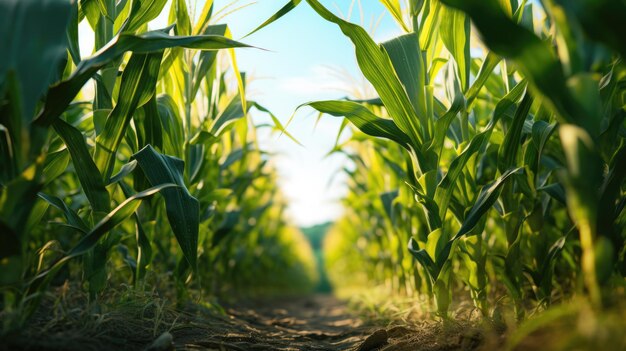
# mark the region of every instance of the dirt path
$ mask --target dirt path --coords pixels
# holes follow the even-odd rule
[[[238,305],[226,309],[231,318],[226,318],[212,328],[215,331],[203,339],[198,340],[198,335],[193,332],[186,335],[185,331],[173,332],[176,349],[257,350],[309,350],[313,351],[358,349],[374,328],[364,326],[362,321],[348,313],[345,305],[333,297],[326,295],[315,295],[310,297],[283,299],[252,303],[246,306]],[[380,342],[375,346],[382,346]],[[363,351],[369,348],[362,348]]]
[[[155,351],[198,350],[239,351],[244,350],[308,351],[337,350],[366,351],[475,351],[481,343],[481,336],[465,325],[453,323],[442,329],[442,324],[427,320],[413,322],[409,325],[401,320],[395,321],[403,326],[395,326],[368,324],[350,313],[345,304],[327,294],[301,297],[254,301],[240,300],[225,307],[224,314],[196,303],[174,309],[172,305],[153,303],[144,303],[140,299],[108,306],[106,310],[85,310],[82,301],[69,299],[72,302],[46,303],[26,328],[15,334],[0,340],[0,351],[28,350],[67,351],[135,350]]]
[[[345,304],[328,295],[314,295],[314,296],[257,302],[249,302],[246,306],[240,303],[227,309],[228,316],[210,320],[200,319],[194,322],[198,329],[188,327],[172,331],[175,348],[181,350],[260,350],[295,351],[350,350],[357,351],[428,351],[475,350],[481,342],[480,337],[461,328],[450,333],[444,333],[436,324],[424,324],[414,329],[369,325],[348,312]]]

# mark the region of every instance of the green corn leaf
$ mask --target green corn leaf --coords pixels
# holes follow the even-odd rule
[[[15,155],[15,147],[13,139],[12,141],[10,130],[0,123],[0,162],[2,162],[3,166],[0,170],[0,183],[3,184],[14,178],[17,174],[18,167],[17,162],[17,155]]]
[[[381,44],[389,56],[393,65],[395,71],[413,107],[415,112],[420,119],[423,128],[428,127],[428,120],[425,91],[425,85],[426,71],[422,57],[417,35],[413,33],[400,36],[390,40]]]
[[[436,259],[436,265],[439,269],[439,273],[448,260],[454,242],[469,233],[479,223],[482,218],[491,208],[497,200],[500,195],[501,188],[513,174],[517,174],[523,171],[523,168],[517,168],[508,170],[492,183],[483,187],[480,192],[475,202],[463,222],[461,227],[455,236],[445,244]]]
[[[203,51],[198,56],[198,62],[193,71],[193,87],[190,94],[191,97],[195,97],[200,87],[202,82],[215,62],[217,57],[217,51]],[[226,24],[221,24],[217,25],[209,26],[201,34],[208,35],[214,35],[225,36],[228,28]]]
[[[225,157],[224,161],[220,164],[220,168],[221,170],[225,170],[237,162],[241,160],[245,157],[246,153],[251,146],[251,145],[247,144],[246,147],[240,148],[237,149],[232,151]]]
[[[223,134],[238,120],[245,117],[247,113],[247,109],[245,112],[241,101],[240,94],[232,98],[230,102],[227,106],[215,119],[209,129],[210,133],[218,137],[219,137]]]
[[[54,181],[57,177],[61,176],[66,170],[68,165],[71,158],[68,150],[65,148],[61,150],[47,154],[45,167],[43,172],[47,183]]]
[[[133,215],[135,221],[135,225],[137,246],[137,255],[135,273],[136,282],[140,281],[145,277],[147,265],[151,262],[153,254],[151,245],[148,237],[144,229],[137,210]],[[131,188],[123,182],[119,182],[120,185],[126,197],[131,197],[133,193]],[[136,161],[132,160],[129,164],[134,163],[136,166]]]
[[[498,199],[502,187],[511,176],[523,172],[523,168],[514,168],[505,172],[492,183],[484,186],[480,191],[476,200],[467,214],[459,230],[454,237],[447,242],[443,247],[436,258],[435,264],[438,269],[436,274],[439,274],[450,256],[454,242],[466,235],[479,224],[484,215],[488,212]]]
[[[136,113],[133,119],[138,135],[138,146],[141,148],[149,144],[158,149],[163,149],[163,128],[159,112],[156,95],[153,95],[151,99],[139,110],[136,112],[144,112],[142,113]]]
[[[564,205],[567,203],[566,198],[565,190],[562,185],[558,183],[553,183],[555,184],[544,185],[546,186],[536,188],[538,191],[542,191],[546,193],[551,197],[559,202]]]
[[[446,136],[451,123],[458,114],[465,106],[465,102],[462,95],[457,94],[452,102],[452,104],[445,114],[435,121],[434,132],[431,143],[428,150],[437,154],[437,155],[441,155],[442,148],[443,148]],[[454,84],[458,85],[458,82],[455,80]]]
[[[93,56],[82,61],[69,78],[52,86],[48,92],[43,109],[37,117],[36,122],[41,125],[49,125],[62,113],[84,85],[96,72],[112,62],[120,58],[125,52],[130,51],[137,53],[147,53],[159,51],[167,48],[180,47],[203,50],[215,50],[238,47],[249,47],[249,46],[225,37],[216,35],[180,36],[170,36],[160,30],[135,35],[129,34],[121,34],[117,36],[108,44]]]
[[[500,57],[490,51],[484,61],[477,75],[476,79],[467,92],[465,97],[466,97],[468,109],[471,107],[478,94],[483,86],[487,83],[488,79],[494,70],[501,61]]]
[[[559,126],[559,134],[567,162],[567,173],[563,174],[567,198],[567,203],[569,211],[576,222],[583,222],[587,225],[595,227],[598,214],[599,191],[603,182],[603,164],[595,148],[595,143],[589,134],[583,129],[573,125],[566,124]]]
[[[12,190],[0,192],[0,226],[1,232],[7,231],[7,243],[12,243],[14,239],[19,243],[23,234],[26,234],[25,230],[29,215],[35,206],[37,194],[43,186],[32,180],[33,173],[38,172],[36,165],[32,165],[18,176],[2,186]],[[19,250],[13,254],[19,254]],[[28,199],[33,199],[30,201],[25,201]],[[35,174],[35,177],[39,176]]]
[[[78,35],[78,27],[79,23],[78,14],[78,4],[77,2],[72,5],[71,19],[66,31],[68,46],[68,50],[72,59],[74,64],[77,65],[81,60],[80,51],[80,47]]]
[[[481,218],[488,212],[499,197],[501,188],[510,177],[515,174],[519,174],[523,172],[523,168],[518,168],[510,169],[505,172],[494,182],[482,188],[474,204],[467,215],[460,229],[450,242],[457,240],[471,231],[478,223]]]
[[[143,171],[146,177],[152,186],[160,186],[164,184],[176,184],[177,188],[164,189],[162,193],[165,203],[168,220],[185,257],[192,269],[196,269],[199,226],[199,202],[189,192],[185,185],[183,175],[185,163],[181,160],[170,156],[159,154],[149,144],[133,156]]]
[[[470,20],[463,12],[443,5],[440,15],[440,25],[439,29],[441,38],[444,44],[454,59],[457,65],[461,88],[463,92],[467,91],[469,84],[469,77],[471,61],[470,48]]]
[[[612,264],[603,260],[599,262],[595,256],[598,242],[598,228],[600,189],[603,183],[603,174],[604,164],[596,148],[594,140],[586,130],[578,126],[567,124],[559,126],[559,135],[567,163],[567,172],[562,172],[562,177],[566,191],[566,201],[568,210],[579,231],[580,243],[582,251],[581,266],[589,296],[594,305],[600,306],[602,298],[598,278],[599,278],[597,269],[603,269],[595,264]]]
[[[213,11],[214,4],[213,0],[207,0],[204,4],[202,11],[193,29],[193,35],[197,35],[205,31],[206,26],[208,25],[212,15]]]
[[[602,186],[599,204],[598,232],[603,233],[608,236],[619,236],[619,228],[614,225],[615,221],[620,215],[623,210],[623,206],[624,201],[622,197],[622,204],[618,206],[620,195],[619,188],[626,178],[626,145],[622,145],[613,156],[609,165],[609,171]]]
[[[583,123],[586,117],[581,113],[581,109],[566,87],[566,80],[563,72],[563,68],[554,51],[548,42],[544,42],[527,29],[519,25],[511,18],[505,14],[497,0],[440,0],[445,4],[462,10],[468,14],[479,31],[486,45],[498,55],[514,60],[522,72],[533,84],[562,119],[566,121],[576,121]]]
[[[344,34],[349,37],[355,46],[358,65],[365,76],[372,84],[378,93],[386,108],[396,124],[410,139],[414,150],[421,150],[421,145],[423,141],[422,127],[402,84],[396,74],[388,54],[384,49],[376,44],[363,28],[357,25],[344,21],[330,12],[316,0],[307,0],[310,6],[323,18],[338,25]]]
[[[501,117],[513,106],[520,101],[526,92],[527,84],[526,80],[522,80],[506,95],[497,103],[494,112],[493,117],[490,123],[494,124],[498,122]]]
[[[362,99],[352,99],[348,97],[345,97],[341,100],[345,100],[359,103],[364,104],[368,104],[374,106],[384,107],[384,106],[381,99],[380,98]]]
[[[239,221],[241,215],[241,211],[229,211],[224,214],[224,218],[213,235],[212,240],[212,247],[216,247],[226,236],[234,230],[236,226]]]
[[[214,144],[216,143],[221,139],[206,131],[202,130],[201,130],[192,137],[189,142],[190,145],[200,145],[200,144],[209,146]]]
[[[163,151],[168,154],[178,157],[183,157],[183,146],[185,142],[182,122],[182,118],[179,114],[178,107],[170,95],[159,95],[157,98],[158,115],[161,119],[163,142]]]
[[[269,18],[260,25],[246,35],[245,34],[244,38],[249,36],[279,19],[297,7],[301,0],[291,0],[285,4],[282,8]]]
[[[394,191],[386,192],[380,195],[380,199],[383,204],[383,207],[388,218],[393,221],[394,220],[393,211],[393,204],[394,200],[398,197],[398,191],[396,190]]]
[[[294,136],[289,133],[277,117],[269,110],[255,101],[248,101],[248,105],[250,108],[253,107],[260,111],[265,113],[269,115],[272,120],[274,124],[274,128],[279,131],[290,139],[297,144],[303,146]]]
[[[40,192],[39,191],[38,196],[49,204],[60,210],[63,214],[70,225],[74,228],[76,228],[83,233],[90,232],[88,227],[76,212],[66,205],[60,198]]]
[[[143,25],[156,18],[162,11],[168,0],[132,0],[130,15],[125,26],[121,31],[129,32],[133,32],[140,28]]]
[[[403,18],[401,6],[399,0],[379,0],[387,9],[395,20],[400,26],[404,32],[412,32],[406,25]]]
[[[372,136],[385,138],[391,140],[408,149],[409,147],[409,137],[400,130],[392,120],[381,118],[375,115],[368,109],[362,105],[350,101],[331,100],[327,101],[320,101],[308,103],[300,106],[309,106],[320,112],[334,116],[341,117],[345,117],[359,129],[364,133]]]
[[[102,237],[112,229],[123,222],[135,212],[139,206],[141,202],[137,201],[153,195],[168,188],[177,188],[176,184],[167,183],[154,187],[133,195],[124,201],[108,214],[98,223],[81,239],[79,243],[70,250],[67,256],[63,258],[60,262],[64,262],[70,259],[84,254],[94,247]]]
[[[134,215],[135,219],[136,230],[137,252],[137,264],[136,277],[137,281],[141,281],[145,276],[147,270],[147,266],[151,263],[153,255],[152,247],[150,243],[149,239],[136,212]]]
[[[100,9],[98,2],[100,0],[83,0],[79,2],[79,16],[78,20],[82,21],[85,17],[92,29],[96,28],[101,14]]]
[[[547,122],[540,120],[533,122],[531,134],[533,144],[537,151],[537,162],[541,164],[541,160],[546,143],[547,145],[548,140],[555,130],[557,125],[556,123],[548,124]]]
[[[101,174],[93,160],[86,144],[83,134],[76,128],[61,119],[57,119],[53,124],[53,128],[66,145],[70,153],[74,167],[76,170],[76,174],[87,197],[94,211],[105,213],[109,212],[110,206],[110,199]]]
[[[186,36],[190,35],[192,30],[191,21],[185,0],[173,0],[170,8],[169,21],[171,23],[176,23],[174,29],[176,35],[182,36]]]
[[[417,195],[419,203],[423,206],[424,216],[428,225],[429,231],[434,231],[442,227],[442,219],[439,215],[440,212],[438,204],[434,201],[432,197],[432,193],[423,193],[424,189],[414,189]],[[431,183],[434,183],[434,176],[436,176],[436,170],[432,170],[428,172],[423,176],[421,180],[432,179]],[[428,177],[425,175],[431,175]]]
[[[449,238],[445,234],[441,228],[437,228],[428,234],[425,249],[428,253],[430,257],[434,257],[437,258],[447,242]]]
[[[565,246],[566,241],[569,237],[571,231],[565,235],[558,239],[550,248],[540,267],[537,278],[537,280],[541,282],[541,284],[548,293],[550,290],[549,288],[545,288],[546,285],[552,284],[551,278],[553,269],[557,259],[561,254]]]
[[[420,40],[420,47],[427,51],[433,49],[433,41],[436,40],[438,34],[436,31],[438,27],[440,18],[440,11],[443,6],[440,1],[428,1],[426,8],[425,6],[423,12],[419,30]],[[412,3],[419,2],[424,2],[421,0],[412,0]],[[417,17],[418,14],[413,13],[413,16]]]
[[[533,99],[529,93],[527,92],[515,113],[511,126],[509,127],[502,145],[499,152],[498,163],[498,168],[502,173],[507,169],[511,168],[516,164],[516,160],[520,146],[523,127],[532,104]]]
[[[9,72],[14,72],[17,83],[16,87],[17,91],[15,103],[25,124],[30,123],[35,111],[35,105],[45,92],[48,85],[58,79],[59,67],[67,57],[67,42],[66,29],[70,22],[72,10],[72,3],[64,0],[43,1],[0,1],[0,53],[0,92],[4,93],[5,85]],[[3,125],[5,116],[1,116],[0,121]]]
[[[137,165],[137,161],[135,160],[131,160],[131,161],[122,166],[122,167],[118,173],[111,177],[107,185],[114,184],[119,182],[124,178],[130,174],[136,169]]]
[[[626,3],[612,0],[594,0],[572,1],[557,0],[556,2],[565,8],[569,9],[575,15],[582,26],[586,34],[593,39],[603,43],[617,51],[623,56],[626,56],[626,44],[624,40],[626,36],[626,30],[622,19],[626,18]]]
[[[426,270],[429,275],[431,282],[434,282],[439,274],[439,270],[437,266],[432,258],[425,249],[420,249],[417,241],[412,238],[409,240],[408,249],[413,256]]]
[[[435,194],[435,200],[439,208],[439,215],[444,220],[452,194],[457,185],[456,183],[465,166],[471,157],[482,149],[488,141],[491,134],[492,128],[489,129],[477,135],[472,139],[464,150],[450,164],[448,171],[438,184]]]
[[[99,240],[108,232],[124,221],[136,211],[140,203],[138,200],[151,196],[164,189],[177,186],[174,184],[165,184],[160,186],[148,189],[132,196],[128,198],[107,215],[88,233],[84,236],[78,244],[71,249],[67,255],[58,260],[48,269],[37,275],[29,284],[29,291],[33,292],[47,286],[55,275],[70,259],[83,255],[95,247]]]
[[[132,117],[136,109],[147,103],[154,94],[163,52],[158,52],[151,54],[133,54],[130,59],[122,75],[118,102],[107,118],[105,126],[102,132],[96,139],[96,148],[94,159],[98,167],[102,171],[104,179],[108,179],[113,171],[116,153]]]

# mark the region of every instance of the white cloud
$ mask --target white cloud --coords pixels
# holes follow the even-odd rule
[[[278,80],[278,85],[280,89],[295,95],[310,96],[320,94],[349,94],[354,88],[354,79],[339,68],[334,67],[317,65],[312,67],[307,75],[289,77]]]

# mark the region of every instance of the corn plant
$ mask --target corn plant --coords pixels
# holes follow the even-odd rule
[[[305,104],[324,114],[343,117],[367,136],[386,139],[364,149],[355,146],[356,171],[349,172],[356,198],[347,201],[349,221],[358,224],[357,236],[346,236],[346,240],[357,240],[359,250],[378,250],[379,256],[364,255],[369,267],[396,265],[381,274],[387,279],[403,268],[403,254],[396,253],[388,236],[408,239],[408,250],[420,265],[413,268],[415,290],[433,297],[439,314],[446,316],[456,288],[469,290],[477,308],[487,316],[501,300],[504,288],[519,317],[523,316],[528,299],[536,300],[539,306],[550,304],[557,290],[568,296],[583,289],[577,285],[577,276],[584,276],[584,289],[594,306],[602,305],[602,286],[612,286],[611,277],[622,271],[624,244],[624,120],[622,43],[617,39],[622,31],[614,16],[624,13],[624,6],[613,2],[580,1],[576,2],[543,1],[539,4],[522,1],[408,1],[403,7],[399,1],[381,1],[405,33],[379,45],[362,28],[338,17],[314,0],[306,1],[323,18],[337,25],[354,45],[358,66],[379,95],[373,99],[320,101]],[[394,195],[405,192],[408,186],[417,201]],[[607,21],[599,24],[600,15],[613,13]],[[358,134],[353,139],[359,143],[371,143]],[[379,179],[403,179],[383,184]],[[385,218],[385,225],[371,218]],[[337,147],[349,149],[352,143]]]
[[[303,288],[312,282],[312,254],[302,244],[301,234],[284,220],[282,202],[273,171],[256,142],[256,128],[247,117],[252,109],[272,115],[273,129],[284,130],[277,119],[264,107],[246,98],[245,75],[238,71],[234,49],[249,46],[231,39],[228,26],[213,21],[213,1],[207,1],[198,17],[190,14],[185,0],[171,1],[168,27],[150,31],[147,24],[164,10],[166,0],[48,1],[11,1],[0,4],[0,16],[3,57],[0,61],[0,174],[0,250],[2,313],[16,318],[3,318],[5,328],[20,327],[35,310],[47,287],[69,279],[86,283],[90,298],[96,300],[106,287],[117,282],[129,282],[143,290],[149,275],[173,272],[180,298],[189,294],[188,286],[212,293],[223,291],[230,286],[264,287],[292,278]],[[86,20],[93,31],[95,46],[93,56],[80,57],[79,38],[78,24]],[[113,267],[121,263],[129,269],[120,275]],[[93,85],[93,99],[84,91],[84,85]],[[262,281],[274,269],[279,279]],[[274,245],[274,251],[258,251],[266,245]],[[274,16],[264,26],[281,16]]]

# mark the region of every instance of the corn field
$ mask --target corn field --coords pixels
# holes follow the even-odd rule
[[[305,104],[323,114],[343,117],[356,131],[349,141],[336,146],[333,151],[347,154],[355,163],[354,169],[348,169],[350,191],[344,202],[347,213],[336,225],[327,242],[328,265],[337,282],[351,272],[356,284],[375,281],[403,294],[428,296],[441,316],[447,316],[455,297],[466,293],[486,318],[506,305],[514,309],[519,319],[530,309],[543,308],[577,294],[585,294],[596,308],[610,303],[612,292],[624,288],[626,223],[624,178],[626,174],[625,117],[624,43],[618,18],[624,18],[625,5],[607,1],[454,1],[410,1],[402,8],[399,1],[381,1],[406,34],[377,45],[363,28],[338,18],[315,0],[307,2],[326,20],[337,25],[354,45],[359,68],[378,94],[378,99],[318,101]]]
[[[0,276],[4,326],[23,324],[31,314],[47,289],[68,279],[83,282],[93,300],[113,281],[128,282],[141,289],[154,282],[155,273],[172,274],[179,296],[185,296],[189,288],[201,286],[210,293],[252,287],[259,289],[305,289],[313,280],[312,255],[298,229],[288,224],[283,214],[286,203],[277,187],[275,171],[256,142],[257,127],[246,117],[251,108],[271,113],[246,97],[246,76],[237,69],[234,49],[248,46],[232,39],[227,25],[213,22],[213,2],[207,1],[197,21],[192,21],[185,0],[174,1],[169,14],[170,27],[148,31],[147,23],[161,13],[167,1],[56,1],[11,1],[2,3],[2,52],[12,54],[2,58],[1,153],[0,239],[2,243]],[[87,20],[95,35],[95,53],[90,57],[80,57],[77,25]],[[27,21],[50,21],[46,27],[32,26]],[[268,273],[268,267],[282,267],[282,271]],[[91,96],[81,88],[92,85]],[[272,115],[277,124],[270,128],[283,129]],[[22,44],[29,37],[31,45]]]
[[[342,154],[351,161],[346,169],[348,193],[342,201],[345,212],[333,225],[324,243],[326,271],[336,289],[384,287],[387,292],[424,301],[440,318],[448,319],[462,301],[470,301],[483,318],[498,320],[505,310],[521,321],[529,315],[582,296],[598,312],[617,304],[626,287],[626,64],[626,3],[615,0],[379,0],[403,34],[378,44],[363,27],[343,19],[318,0],[279,2],[275,16],[259,19],[257,30],[261,31],[305,5],[350,40],[358,67],[375,95],[306,102],[293,112],[296,119],[305,110],[344,121],[331,154]],[[110,288],[124,283],[139,291],[165,285],[182,301],[246,290],[295,293],[309,291],[317,280],[313,253],[304,236],[285,214],[287,202],[270,155],[259,146],[257,131],[265,127],[297,144],[287,122],[248,97],[246,74],[238,69],[236,52],[259,49],[245,38],[236,41],[210,0],[195,14],[186,0],[0,0],[0,318],[3,332],[23,328],[53,288],[72,282],[95,302]],[[81,56],[79,37],[93,35],[94,53]],[[153,30],[148,23],[167,10],[168,27]],[[267,115],[273,124],[254,124],[250,112]],[[78,32],[79,23],[88,23],[92,33]]]

